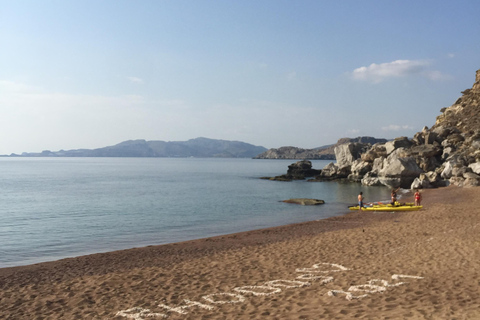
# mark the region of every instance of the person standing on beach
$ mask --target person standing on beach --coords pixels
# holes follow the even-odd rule
[[[415,206],[420,206],[421,204],[421,195],[418,189],[416,189],[415,192],[414,196],[414,200]]]
[[[394,205],[395,205],[395,203],[397,200],[397,191],[401,188],[399,187],[396,189],[392,189],[391,194],[391,204]]]
[[[363,194],[361,191],[358,196],[358,201],[359,209],[361,212],[363,205],[363,201],[364,199]]]

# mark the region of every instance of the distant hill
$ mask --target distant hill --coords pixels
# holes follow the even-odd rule
[[[335,160],[335,155],[334,150],[336,146],[347,143],[351,142],[355,142],[368,143],[372,145],[376,143],[384,143],[388,141],[385,139],[379,139],[372,137],[365,137],[349,138],[342,138],[338,140],[336,144],[328,145],[312,149],[305,149],[294,147],[289,146],[285,147],[281,147],[277,149],[270,149],[265,152],[254,157],[256,159],[296,159],[301,160],[305,159],[314,160]]]
[[[40,153],[23,153],[20,155],[13,154],[10,156],[33,157],[207,157],[230,158],[251,158],[267,150],[266,148],[242,142],[211,139],[201,137],[185,141],[175,141],[171,142],[159,141],[131,140],[122,142],[116,145],[95,149],[62,150],[54,152],[46,150]]]

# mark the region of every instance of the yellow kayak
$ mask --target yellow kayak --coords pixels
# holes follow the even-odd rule
[[[376,207],[381,206],[393,207],[392,206],[396,207],[401,206],[414,206],[414,204],[413,202],[401,203],[397,201],[395,204],[393,204],[389,202],[378,202],[364,203],[364,206],[370,207],[372,206]]]
[[[393,205],[375,205],[373,206],[367,206],[362,208],[362,211],[378,211],[385,212],[408,211],[412,211],[419,210],[423,208],[423,206],[405,205],[401,205],[397,206]],[[359,206],[353,206],[348,208],[351,210],[359,210]]]

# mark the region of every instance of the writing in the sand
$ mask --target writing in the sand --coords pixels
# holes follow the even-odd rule
[[[202,302],[195,301],[184,299],[182,305],[176,306],[170,306],[163,304],[158,305],[158,312],[139,307],[135,307],[120,311],[116,313],[116,317],[124,317],[129,319],[142,320],[149,318],[168,318],[170,314],[184,315],[188,313],[191,308],[198,308],[208,310],[214,310],[218,305],[243,303],[247,300],[247,296],[267,296],[277,294],[287,289],[307,287],[314,281],[321,285],[334,281],[334,277],[328,274],[344,271],[349,271],[350,269],[338,264],[328,263],[319,263],[307,268],[298,268],[295,270],[298,275],[294,280],[276,280],[268,281],[260,285],[237,287],[233,288],[231,292],[225,292],[209,294],[201,297]],[[406,282],[399,282],[400,279],[423,279],[422,277],[416,276],[395,274],[390,277],[396,283],[391,283],[382,279],[374,279],[370,280],[365,284],[351,286],[345,291],[341,289],[327,291],[328,296],[344,296],[348,300],[365,298],[370,294],[379,293],[383,293],[389,288],[395,287],[406,284]]]

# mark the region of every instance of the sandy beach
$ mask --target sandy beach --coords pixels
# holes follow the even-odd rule
[[[424,210],[411,212],[381,213],[346,212],[344,216],[298,224],[179,243],[98,254],[27,266],[0,269],[0,319],[223,319],[480,319],[480,188],[446,188],[422,191]]]

